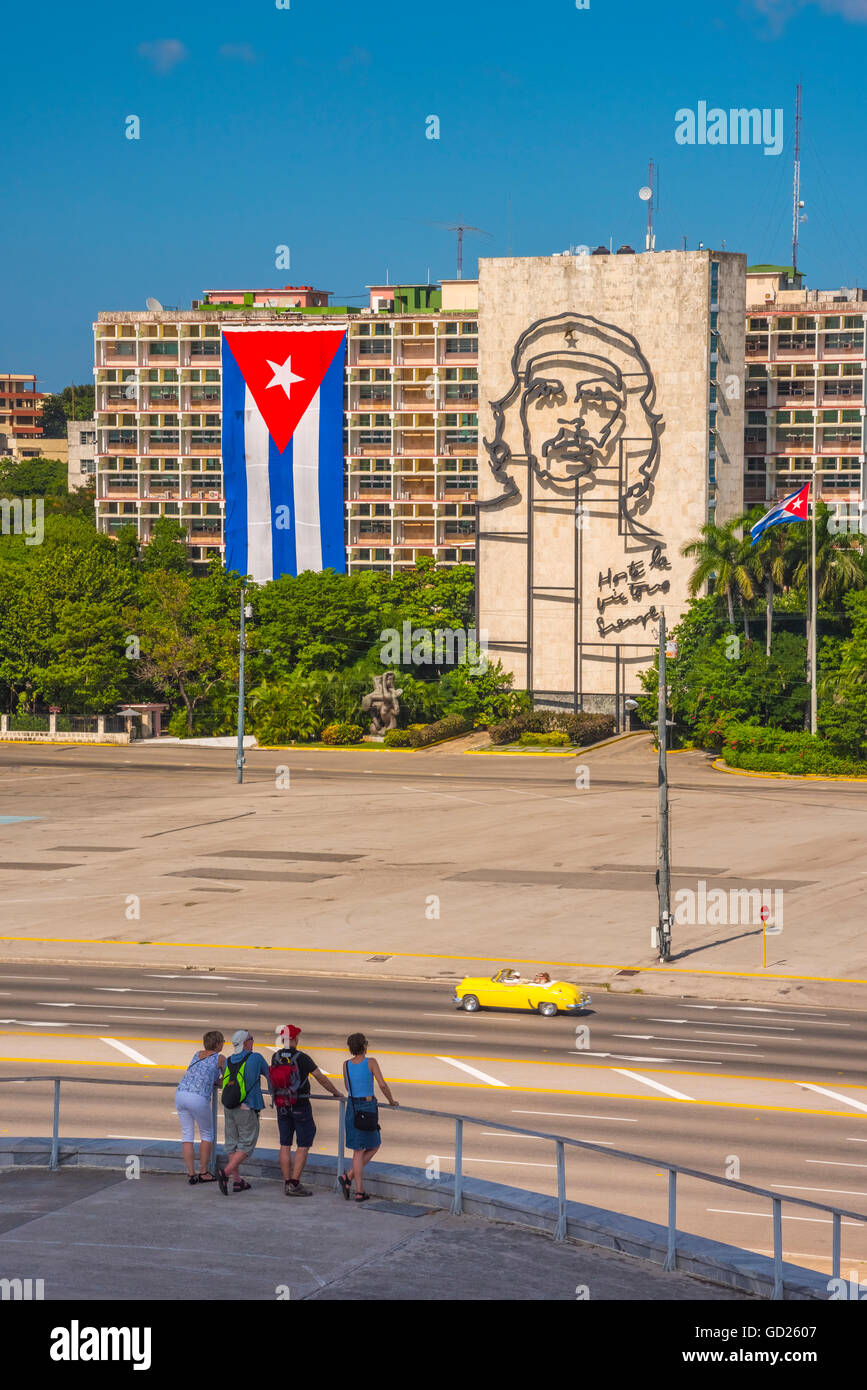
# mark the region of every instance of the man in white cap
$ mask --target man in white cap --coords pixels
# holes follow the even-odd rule
[[[223,1195],[229,1195],[230,1187],[236,1193],[250,1189],[250,1184],[241,1178],[238,1171],[243,1161],[254,1152],[259,1135],[260,1113],[264,1106],[260,1081],[264,1078],[267,1090],[271,1094],[268,1063],[263,1055],[252,1051],[254,1038],[248,1029],[239,1029],[232,1036],[233,1051],[227,1062],[223,1078],[223,1099],[225,1103],[227,1086],[237,1084],[240,1090],[240,1103],[231,1108],[224,1105],[226,1147],[229,1151],[229,1157],[224,1166],[217,1169],[218,1184]]]

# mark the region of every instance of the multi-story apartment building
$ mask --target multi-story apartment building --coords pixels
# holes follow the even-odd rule
[[[0,372],[0,436],[6,436],[6,451],[18,457],[29,457],[38,455],[41,451],[39,442],[42,437],[42,403],[46,393],[37,392],[35,374]]]
[[[93,482],[95,473],[96,428],[95,420],[68,420],[67,427],[68,458],[67,463],[67,481],[69,489],[76,489]]]
[[[777,499],[803,486],[817,470],[817,496],[836,512],[852,517],[867,494],[865,418],[865,328],[867,324],[867,291],[861,289],[807,290],[789,267],[765,265],[750,267],[747,274],[744,503],[747,507]]]
[[[444,282],[441,286],[374,286],[366,311],[328,305],[328,293],[306,286],[277,291],[207,291],[204,300],[188,311],[103,312],[95,325],[96,508],[98,528],[113,534],[132,522],[145,543],[157,516],[178,518],[188,531],[191,559],[199,565],[224,552],[224,501],[221,450],[221,399],[220,324],[298,323],[315,314],[348,329],[345,392],[345,484],[347,569],[396,570],[427,554],[444,564],[473,560],[475,527],[478,347],[475,281]],[[291,302],[272,303],[283,292]]]

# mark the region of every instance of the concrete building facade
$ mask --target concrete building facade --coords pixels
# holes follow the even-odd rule
[[[789,266],[751,266],[747,272],[746,413],[744,498],[746,506],[773,501],[800,488],[817,472],[817,496],[857,530],[861,506],[867,497],[865,411],[865,333],[867,329],[867,291],[862,289],[806,290]]]
[[[742,498],[745,256],[708,252],[625,253],[479,261],[480,412],[478,624],[487,633],[490,650],[541,705],[611,710],[636,687],[657,635],[659,610],[672,625],[686,608],[692,563],[679,553],[709,519],[726,520],[740,510]]]
[[[37,457],[41,451],[40,444],[42,436],[42,404],[46,393],[36,391],[37,377],[33,374],[14,372],[0,372],[0,435],[5,439],[4,452],[16,458]]]
[[[306,291],[309,304],[278,306],[266,302],[276,291],[208,291],[208,301],[189,311],[103,312],[95,325],[96,516],[99,529],[116,535],[125,524],[135,524],[140,541],[148,542],[155,519],[166,515],[182,522],[188,534],[191,560],[199,566],[224,553],[225,504],[221,452],[221,325],[302,324],[308,316],[328,315],[329,325],[347,328],[344,431],[347,568],[351,573],[370,568],[393,572],[429,555],[443,565],[473,561],[476,486],[478,341],[474,282],[460,282],[460,290],[444,285],[371,287],[371,306],[362,311],[327,304],[327,292],[288,287],[291,296]],[[241,297],[236,304],[211,299],[223,295]]]
[[[67,464],[67,484],[70,490],[85,486],[95,481],[96,435],[96,421],[92,419],[81,421],[67,421],[67,434],[68,455]]]

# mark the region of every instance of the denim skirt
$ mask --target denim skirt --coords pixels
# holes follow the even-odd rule
[[[345,1116],[345,1143],[347,1150],[376,1149],[381,1145],[381,1133],[380,1129],[369,1131],[359,1130],[353,1122],[353,1106],[357,1113],[369,1113],[378,1114],[378,1103],[376,1099],[366,1100],[357,1099],[347,1102]]]

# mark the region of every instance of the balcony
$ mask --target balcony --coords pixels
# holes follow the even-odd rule
[[[749,439],[745,440],[744,451],[747,456],[765,456],[768,452],[768,445],[766,437],[761,439]]]

